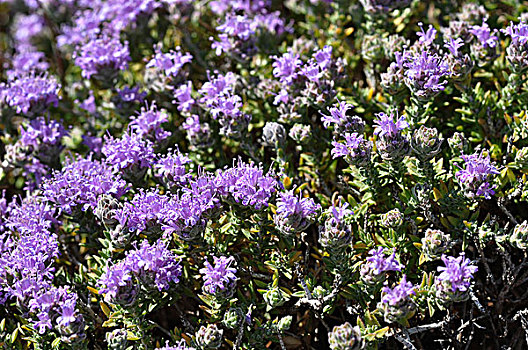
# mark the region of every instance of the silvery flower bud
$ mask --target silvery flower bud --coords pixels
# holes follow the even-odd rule
[[[128,280],[126,285],[120,286],[118,291],[115,297],[112,301],[113,303],[118,304],[122,306],[129,306],[133,305],[137,298],[139,286],[135,284],[132,280]]]
[[[97,207],[95,208],[94,215],[107,227],[112,227],[118,223],[118,220],[115,218],[116,210],[119,209],[120,205],[119,201],[114,197],[107,194],[103,194],[98,197]]]
[[[84,333],[85,323],[82,315],[77,315],[74,322],[71,322],[67,327],[61,324],[57,325],[58,330],[61,335],[61,341],[66,344],[70,344],[73,348],[80,347],[81,343],[86,339],[86,334]]]
[[[397,161],[401,160],[409,153],[410,149],[409,141],[405,136],[401,135],[397,135],[396,137],[382,137],[376,140],[376,144],[377,150],[380,155],[382,159],[389,161]]]
[[[448,144],[451,149],[454,153],[458,155],[463,153],[467,153],[468,147],[468,142],[463,133],[457,132],[455,132],[452,137],[448,139]]]
[[[429,128],[422,125],[419,129],[415,130],[411,139],[411,147],[416,154],[419,159],[424,160],[428,160],[432,158],[440,152],[443,139],[438,134],[438,130],[435,128]]]
[[[404,90],[406,86],[404,83],[404,72],[403,68],[399,66],[394,62],[388,67],[386,74],[385,72],[380,75],[381,77],[380,85],[391,95],[395,95]]]
[[[209,324],[206,326],[201,326],[195,335],[195,342],[197,347],[201,349],[215,349],[220,348],[222,344],[223,334],[223,330],[219,329],[215,324]]]
[[[439,259],[441,255],[447,251],[451,246],[452,244],[450,236],[439,230],[427,229],[424,238],[422,238],[422,251],[427,260],[434,260]]]
[[[269,308],[273,308],[282,306],[289,298],[288,297],[279,287],[273,287],[269,289],[263,294],[263,297]]]
[[[384,44],[383,40],[379,34],[375,34],[371,35],[365,35],[363,39],[362,45],[362,49],[361,53],[364,60],[369,61],[379,61],[384,59],[385,55]]]
[[[339,222],[333,218],[330,218],[325,221],[324,225],[319,227],[319,242],[322,246],[330,251],[336,252],[340,251],[349,246],[352,241],[352,233],[351,226],[341,221]]]
[[[467,2],[462,5],[461,11],[455,15],[460,21],[467,22],[471,24],[480,24],[484,18],[488,17],[488,14],[486,10],[483,6],[476,3],[471,2]]]
[[[396,208],[384,214],[382,214],[381,219],[381,225],[387,228],[391,228],[396,229],[400,227],[403,223],[404,216],[398,208]]]
[[[404,51],[404,48],[408,46],[410,42],[406,38],[402,36],[397,34],[393,34],[383,39],[384,43],[384,47],[386,54],[386,58],[393,60],[396,58],[395,55],[396,52],[400,53]]]
[[[290,328],[292,321],[292,316],[287,316],[283,317],[279,320],[277,325],[277,329],[282,332],[287,330]]]
[[[528,221],[524,221],[523,223],[519,224],[516,225],[513,231],[513,232],[509,238],[510,243],[520,249],[527,249],[528,247]]]
[[[239,324],[240,319],[242,314],[242,311],[238,308],[230,308],[224,315],[224,317],[222,323],[226,328],[232,329],[236,328]]]
[[[289,136],[298,143],[303,143],[307,141],[311,133],[311,126],[309,125],[298,124],[294,124],[292,128],[290,129]]]
[[[115,228],[111,229],[109,232],[110,239],[115,248],[124,248],[132,238],[132,233],[128,228],[124,227],[120,224],[117,224]]]
[[[436,296],[441,302],[446,303],[452,302],[454,303],[461,302],[465,301],[469,299],[469,291],[458,291],[460,290],[453,291],[452,284],[448,281],[442,281],[435,279]]]
[[[127,346],[127,337],[128,335],[126,329],[116,329],[114,330],[106,333],[106,341],[108,345],[108,350],[125,350]]]
[[[225,136],[236,140],[240,140],[247,132],[248,127],[251,117],[248,115],[243,114],[236,119],[226,117],[222,117],[218,119],[220,126],[220,134],[225,135]]]
[[[276,145],[280,146],[284,144],[286,137],[286,133],[285,129],[281,124],[274,122],[267,122],[263,129],[263,133],[262,138],[264,144],[271,147],[275,147]]]
[[[358,326],[353,327],[350,323],[347,322],[339,326],[335,326],[332,331],[328,334],[330,349],[335,350],[357,350],[362,349],[364,345],[363,340],[361,336],[361,332]]]
[[[393,10],[400,8],[408,7],[412,0],[360,0],[361,3],[366,11],[371,13],[382,14],[387,13]]]
[[[466,54],[467,55],[452,56],[454,55],[447,55],[446,62],[448,64],[451,75],[451,79],[456,82],[462,82],[466,79],[473,68],[474,63],[470,56]]]
[[[506,49],[506,57],[513,71],[517,73],[521,73],[525,71],[528,66],[528,44],[522,44],[524,45],[516,44],[511,43]]]
[[[395,323],[410,318],[414,313],[416,309],[415,303],[410,299],[406,299],[405,301],[401,302],[396,305],[391,305],[390,303],[386,303],[382,302],[378,303],[378,308],[382,310],[383,314],[384,320],[389,323]]]
[[[515,158],[515,163],[517,164],[524,169],[528,168],[528,147],[524,147],[516,151]]]

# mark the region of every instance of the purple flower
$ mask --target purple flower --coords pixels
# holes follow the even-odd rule
[[[159,142],[165,139],[171,135],[170,131],[165,131],[160,125],[168,121],[168,115],[166,111],[162,110],[158,110],[155,103],[152,103],[149,109],[142,107],[139,115],[135,117],[131,117],[132,121],[129,125],[131,132],[139,136],[150,140]]]
[[[204,104],[208,107],[213,106],[218,99],[222,96],[232,94],[234,90],[237,78],[233,72],[229,72],[224,75],[219,74],[215,77],[209,77],[209,81],[205,82],[199,91],[199,92],[202,97],[199,102]]]
[[[419,37],[419,43],[425,45],[423,46],[429,47],[433,42],[436,36],[437,32],[435,28],[431,25],[430,24],[426,33],[423,28],[423,23],[418,23],[418,24],[421,30],[421,32],[416,33]]]
[[[87,135],[83,135],[83,142],[89,149],[89,150],[95,154],[100,154],[102,149],[103,144],[103,140],[101,137],[93,136],[90,134],[85,134]]]
[[[279,57],[275,56],[271,57],[276,61],[271,65],[274,67],[273,71],[273,75],[279,79],[283,83],[289,85],[293,83],[299,73],[298,70],[302,63],[300,59],[298,54],[294,54],[290,52],[288,52]]]
[[[118,176],[116,176],[110,167],[105,163],[94,160],[90,158],[77,160],[70,159],[69,158],[61,171],[55,171],[50,179],[46,179],[41,186],[43,196],[49,201],[53,203],[66,212],[71,213],[75,207],[80,206],[84,210],[90,207],[94,209],[97,205],[97,197],[102,194],[108,194],[118,198],[122,196],[127,190],[127,183]]]
[[[218,192],[227,199],[232,199],[241,205],[253,207],[258,210],[268,206],[268,203],[273,193],[277,190],[278,183],[272,173],[265,174],[261,166],[257,166],[253,164],[247,164],[239,160],[237,164],[230,168],[226,168],[218,172],[216,176],[215,182]]]
[[[502,29],[502,32],[511,37],[511,42],[508,46],[506,50],[506,57],[516,72],[522,72],[528,65],[528,26],[525,20],[520,20],[522,21],[515,26],[512,22],[509,27]],[[495,42],[499,41],[495,36]]]
[[[96,109],[97,107],[95,102],[95,98],[92,91],[90,91],[89,94],[88,98],[82,101],[84,102],[79,103],[79,108],[80,108],[92,114],[94,114],[96,113]],[[80,101],[76,101],[77,103]]]
[[[464,42],[462,38],[457,38],[456,40],[452,38],[450,38],[448,42],[447,40],[444,46],[450,51],[450,52],[454,57],[458,57],[460,53],[460,51],[458,49],[463,46],[464,46]]]
[[[5,100],[8,105],[16,110],[17,113],[32,114],[32,115],[39,114],[45,110],[48,106],[53,105],[57,107],[59,99],[58,94],[60,87],[55,78],[46,74],[40,75],[32,72],[14,77],[6,83],[0,83],[0,100]]]
[[[154,172],[154,176],[162,178],[167,185],[171,186],[184,184],[193,177],[187,170],[186,164],[191,163],[191,160],[186,156],[180,153],[178,149],[164,156],[159,157],[155,162],[153,166]]]
[[[405,120],[405,115],[398,118],[398,114],[394,115],[392,112],[388,115],[382,112],[377,114],[377,118],[373,123],[377,124],[374,130],[374,134],[378,135],[378,137],[393,138],[397,137],[405,128],[409,127],[409,124]],[[396,118],[396,121],[393,119]]]
[[[236,47],[236,43],[231,40],[227,34],[219,34],[218,37],[220,39],[215,41],[213,37],[209,37],[212,42],[211,47],[215,52],[217,56],[219,56],[224,52],[229,52],[235,48]]]
[[[11,63],[13,68],[7,72],[8,77],[11,78],[15,77],[18,75],[24,75],[28,74],[33,71],[45,72],[49,68],[49,64],[45,60],[45,56],[43,52],[37,51],[24,51],[18,53],[12,57]]]
[[[344,157],[346,161],[350,164],[356,165],[360,166],[366,164],[370,159],[370,155],[373,147],[372,142],[364,139],[363,135],[359,135],[358,133],[345,133],[345,143],[338,142],[334,140],[332,144],[334,147],[331,152],[333,158]]]
[[[225,75],[219,75],[215,78],[210,78],[202,87],[199,92],[202,96],[200,103],[205,104],[205,108],[208,109],[214,119],[218,121],[221,127],[221,133],[229,137],[240,138],[246,132],[251,116],[243,113],[242,110],[243,102],[241,97],[235,94],[235,90],[236,76],[230,72]]]
[[[86,44],[82,45],[75,53],[73,57],[76,65],[82,69],[82,76],[88,79],[93,76],[101,80],[107,81],[114,77],[119,70],[125,70],[128,66],[130,59],[127,41],[123,45],[118,38],[104,35],[102,37],[89,40]]]
[[[199,270],[204,280],[203,291],[209,294],[215,294],[218,292],[230,293],[234,287],[237,280],[236,273],[237,269],[231,265],[236,264],[233,256],[228,258],[224,256],[219,257],[213,256],[214,266],[212,266],[206,259],[204,262],[205,267]]]
[[[483,47],[488,48],[495,48],[498,43],[498,37],[492,34],[491,30],[487,23],[486,23],[484,19],[481,26],[474,25],[470,31],[478,40]]]
[[[191,62],[193,57],[188,53],[182,54],[180,47],[177,47],[176,50],[171,50],[167,53],[161,53],[161,45],[155,46],[155,54],[153,58],[147,63],[146,68],[156,68],[162,71],[168,77],[176,77],[180,71],[184,64]]]
[[[323,116],[321,119],[325,128],[327,128],[333,124],[339,126],[343,129],[346,129],[346,125],[349,118],[346,113],[354,108],[351,104],[349,104],[344,101],[338,101],[338,104],[336,106],[328,108],[330,115],[326,115],[322,114]]]
[[[404,63],[405,71],[405,75],[404,79],[405,83],[416,97],[421,100],[426,100],[435,96],[438,92],[443,91],[447,82],[445,79],[450,76],[448,64],[441,59],[436,54],[432,53],[425,49],[421,51],[421,53],[407,56],[407,59]]]
[[[121,89],[118,89],[117,92],[120,99],[123,102],[131,103],[134,102],[142,103],[147,95],[146,92],[139,92],[140,88],[141,87],[137,86],[131,88],[127,86],[126,86]]]
[[[411,282],[407,282],[406,275],[403,275],[401,281],[397,286],[392,289],[386,286],[381,290],[384,294],[381,300],[384,303],[386,303],[392,306],[396,306],[403,303],[406,303],[410,295],[415,295],[415,286]]]
[[[379,275],[383,272],[388,271],[401,271],[401,265],[396,260],[395,255],[395,251],[388,257],[386,257],[385,252],[386,251],[384,247],[380,247],[377,249],[373,249],[369,251],[370,257],[367,258],[366,270],[375,275]]]
[[[236,37],[244,41],[249,39],[255,32],[257,25],[258,24],[247,17],[243,15],[236,15],[230,14],[225,18],[225,22],[221,25],[217,27],[218,31],[226,34],[231,37]]]
[[[182,85],[174,91],[175,100],[172,102],[177,104],[179,112],[189,112],[196,101],[191,97],[192,89],[192,82],[188,81],[187,83]]]
[[[333,50],[331,46],[326,45],[323,49],[316,51],[313,55],[313,57],[317,63],[318,66],[323,70],[324,70],[331,64],[332,60],[332,50]]]
[[[133,302],[136,297],[136,292],[130,290],[130,284],[139,283],[148,290],[156,290],[161,291],[169,289],[171,285],[178,284],[181,273],[181,268],[178,257],[170,251],[162,240],[158,240],[155,244],[150,245],[146,240],[141,243],[139,247],[127,253],[126,258],[118,263],[107,268],[106,272],[99,279],[98,284],[102,287],[98,293],[104,294],[105,301],[111,303],[123,301]]]
[[[461,157],[465,162],[465,168],[460,170],[456,173],[456,176],[465,189],[466,193],[469,197],[479,196],[483,196],[488,200],[495,193],[489,183],[490,179],[493,175],[499,173],[498,169],[491,163],[490,155],[484,151],[470,155],[461,155]]]
[[[320,205],[315,203],[313,199],[301,197],[301,193],[295,195],[293,191],[281,192],[278,197],[276,214],[274,220],[279,230],[284,234],[288,235],[305,230],[315,219],[318,213],[321,209]]]
[[[445,265],[445,267],[438,267],[438,271],[442,273],[437,277],[439,281],[444,282],[449,285],[453,293],[458,291],[463,292],[467,291],[470,285],[470,281],[473,277],[473,274],[478,270],[477,266],[470,265],[471,261],[465,257],[464,253],[461,253],[458,258],[447,256],[443,254],[441,258]]]
[[[132,167],[132,166],[136,165],[142,168],[150,167],[151,162],[154,158],[154,154],[151,141],[142,139],[140,135],[133,133],[124,133],[121,138],[116,138],[109,136],[105,137],[102,153],[106,156],[106,162],[118,170]]]
[[[145,231],[149,231],[160,232],[162,228],[158,227],[156,231],[155,227],[160,225],[162,213],[169,203],[170,199],[168,196],[159,194],[159,190],[146,191],[142,189],[136,194],[135,194],[131,201],[126,203],[120,208],[115,211],[114,218],[118,220],[122,227],[126,227],[130,231],[138,233]]]
[[[63,137],[67,135],[67,133],[62,124],[54,120],[47,120],[43,117],[31,120],[25,127],[21,126],[19,142],[24,146],[34,148],[32,149],[37,150],[42,146],[50,146],[59,145]]]
[[[32,48],[32,38],[42,33],[45,27],[44,18],[40,15],[35,13],[28,15],[20,15],[16,17],[13,26],[13,36],[15,40],[15,44],[20,51],[20,49],[27,50]]]

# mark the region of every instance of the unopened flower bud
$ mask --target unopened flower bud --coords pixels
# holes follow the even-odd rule
[[[466,153],[468,146],[468,142],[466,138],[463,133],[457,132],[455,132],[452,137],[451,136],[448,140],[448,144],[452,151],[457,155],[464,153]]]
[[[281,124],[274,122],[267,122],[263,129],[263,136],[262,134],[263,143],[268,146],[275,147],[276,145],[281,146],[284,142],[286,138],[286,133],[285,129]]]
[[[451,241],[450,236],[439,230],[427,229],[424,238],[422,238],[422,251],[427,260],[434,260],[439,259],[441,255],[447,251],[451,246],[452,242]]]
[[[432,158],[440,152],[443,139],[438,134],[438,130],[435,128],[429,128],[422,125],[420,128],[414,131],[411,141],[411,147],[416,154],[418,158],[424,160],[428,160]]]
[[[358,350],[363,348],[363,341],[360,330],[358,326],[353,327],[350,323],[347,322],[339,326],[335,326],[331,332],[328,335],[330,347],[333,350]]]
[[[225,327],[231,329],[233,329],[237,327],[239,323],[241,313],[242,313],[240,309],[236,308],[230,308],[224,315],[223,321],[222,322]]]
[[[303,143],[307,141],[311,133],[311,125],[295,124],[290,130],[289,135],[292,139],[299,143]]]
[[[288,296],[278,287],[273,287],[269,289],[263,294],[263,297],[269,307],[269,308],[273,308],[281,306],[288,300]]]
[[[287,316],[283,317],[278,321],[277,328],[280,331],[285,331],[289,329],[291,325],[292,321],[292,316]]]
[[[527,249],[528,247],[528,221],[524,221],[523,223],[519,224],[516,225],[509,239],[512,245],[513,245],[520,249]]]
[[[106,340],[108,345],[108,349],[111,350],[125,350],[127,346],[127,334],[128,336],[126,329],[122,329],[120,328],[106,333]]]
[[[201,326],[195,335],[195,340],[196,346],[202,349],[215,349],[220,348],[222,344],[223,334],[223,330],[219,329],[215,324],[210,324],[206,326]]]
[[[397,207],[394,209],[389,211],[381,216],[381,223],[383,227],[389,228],[398,229],[403,223],[404,216]]]

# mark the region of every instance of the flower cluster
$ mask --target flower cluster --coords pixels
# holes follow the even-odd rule
[[[118,72],[127,68],[130,59],[128,47],[128,42],[122,43],[116,37],[106,36],[92,39],[80,47],[74,56],[75,64],[81,68],[82,72],[82,76],[88,79],[93,77],[98,80],[107,82],[113,80]]]
[[[0,101],[3,100],[18,113],[23,113],[32,116],[38,115],[45,111],[51,105],[57,106],[59,99],[59,92],[60,86],[54,77],[46,74],[36,74],[32,72],[13,77],[6,83],[0,83]]]
[[[108,194],[118,198],[122,196],[128,190],[127,183],[113,172],[111,167],[106,164],[99,161],[90,158],[78,160],[69,159],[61,171],[55,171],[50,179],[46,179],[42,185],[42,193],[45,198],[59,208],[67,213],[71,213],[76,209],[86,210],[97,206],[98,196],[104,194]]]
[[[227,199],[231,199],[235,202],[244,206],[249,206],[258,210],[268,206],[271,197],[277,190],[278,185],[277,181],[272,173],[264,174],[263,168],[254,164],[247,164],[240,160],[232,167],[223,169],[217,173],[215,183],[218,193]]]
[[[109,266],[107,270],[101,277],[98,282],[102,287],[98,292],[104,295],[105,300],[110,303],[127,304],[133,304],[140,295],[143,289],[147,292],[167,290],[171,286],[180,282],[179,278],[181,274],[181,267],[177,256],[167,249],[164,242],[160,240],[155,244],[151,245],[147,241],[143,241],[138,248],[132,251],[128,252],[125,259],[114,265]]]
[[[393,347],[399,342],[408,348],[456,348],[463,342],[479,347],[524,348],[522,307],[528,304],[524,266],[528,244],[528,223],[524,209],[528,196],[528,93],[528,17],[521,6],[487,0],[422,2],[405,0],[307,1],[235,0],[0,0],[0,339],[4,349],[194,349],[327,348],[343,350]],[[459,327],[478,319],[480,327]],[[329,331],[321,336],[321,324]]]
[[[384,317],[387,322],[392,322],[401,321],[410,316],[414,309],[414,305],[412,301],[409,297],[416,294],[415,287],[411,282],[408,282],[404,274],[399,284],[392,289],[386,286],[382,288],[383,295],[381,301],[381,307],[384,313]]]
[[[352,239],[352,230],[349,221],[350,217],[353,215],[353,211],[348,208],[349,204],[345,202],[340,204],[339,206],[333,205],[326,213],[327,218],[325,220],[323,225],[319,227],[319,243],[324,247],[334,252],[338,252],[350,244]]]
[[[130,118],[133,120],[129,123],[129,127],[132,133],[144,138],[146,138],[152,141],[162,141],[172,134],[168,131],[164,130],[160,125],[167,122],[169,118],[165,110],[158,110],[155,104],[152,104],[148,109],[143,107],[138,115]]]
[[[524,21],[520,22],[522,23],[516,24],[511,23],[510,26],[502,30],[503,33],[511,37],[511,42],[506,50],[508,60],[511,65],[516,72],[523,72],[528,66],[528,57],[526,53],[526,49],[528,48],[528,24]],[[495,45],[498,37],[494,37],[495,41],[492,41]]]
[[[146,68],[154,68],[159,70],[168,77],[176,77],[179,73],[183,66],[187,63],[192,62],[192,56],[188,53],[183,54],[178,46],[175,50],[171,50],[167,53],[162,53],[159,45],[155,50],[155,54],[153,58],[147,63]]]
[[[387,257],[385,253],[386,249],[383,247],[378,247],[380,248],[370,250],[369,252],[370,256],[366,258],[366,262],[361,268],[361,275],[364,280],[370,283],[373,282],[377,282],[382,276],[382,272],[393,271],[401,271],[402,265],[396,260],[395,251],[393,251],[391,255]]]
[[[377,119],[373,122],[377,125],[374,130],[374,134],[377,135],[376,146],[378,151],[383,159],[396,161],[402,159],[409,151],[409,142],[402,132],[404,130],[410,126],[403,116],[398,117],[397,113],[394,115],[393,113],[387,114],[382,112],[377,115]]]
[[[227,257],[223,256],[219,257],[213,256],[214,266],[206,260],[204,263],[205,267],[199,271],[203,276],[204,283],[203,288],[204,292],[211,294],[221,293],[220,294],[228,295],[232,293],[235,284],[238,278],[236,277],[237,269],[231,265],[236,265],[234,257]]]
[[[493,187],[490,183],[492,176],[499,173],[498,169],[491,163],[490,155],[482,151],[471,155],[461,155],[461,157],[464,161],[464,168],[458,171],[456,174],[457,179],[459,180],[465,191],[467,196],[471,198],[477,196],[482,196],[489,200],[494,193]]]
[[[445,300],[460,301],[464,300],[468,297],[467,292],[470,286],[473,275],[478,269],[477,266],[471,265],[471,261],[465,257],[464,253],[461,253],[458,258],[444,255],[441,258],[445,265],[445,267],[438,267],[438,271],[442,273],[437,278],[437,294],[440,298]]]
[[[317,204],[310,198],[302,198],[300,192],[296,196],[292,190],[287,192],[282,192],[278,194],[277,207],[276,214],[274,219],[278,229],[285,235],[290,235],[305,230],[315,218],[318,212],[321,208],[319,204]]]

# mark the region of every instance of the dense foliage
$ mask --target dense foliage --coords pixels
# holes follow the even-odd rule
[[[528,115],[528,15],[521,1],[301,0],[0,0],[0,349],[335,349],[519,349],[528,347]]]

